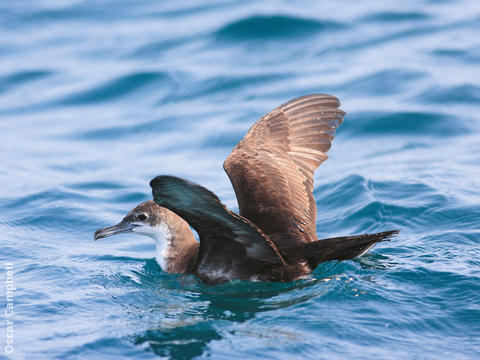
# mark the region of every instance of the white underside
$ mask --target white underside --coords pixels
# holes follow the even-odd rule
[[[156,247],[156,260],[160,267],[166,272],[168,272],[168,260],[170,257],[171,252],[172,236],[170,230],[166,224],[162,224],[161,226],[152,227],[144,225],[139,226],[134,228],[133,231],[138,234],[147,236],[153,239],[155,243]]]
[[[355,257],[355,259],[359,258],[365,254],[370,250],[377,244],[375,243],[373,244],[360,253],[360,254]]]

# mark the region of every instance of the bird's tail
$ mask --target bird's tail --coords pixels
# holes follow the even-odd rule
[[[377,242],[385,241],[398,233],[398,230],[393,230],[374,234],[367,234],[350,236],[324,239],[305,244],[303,247],[303,252],[305,257],[309,263],[310,267],[313,269],[320,263],[331,260],[344,260],[356,258],[361,256],[371,249]]]

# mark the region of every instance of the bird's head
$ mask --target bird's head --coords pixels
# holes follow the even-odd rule
[[[156,258],[158,263],[164,271],[172,273],[182,273],[191,271],[195,263],[199,244],[195,238],[187,222],[171,211],[164,207],[157,205],[154,201],[150,200],[140,204],[132,210],[116,225],[100,229],[95,232],[94,239],[97,240],[119,234],[128,233],[132,233],[147,236],[154,240],[156,247]]]
[[[165,233],[168,229],[168,219],[170,211],[156,204],[151,199],[138,205],[132,210],[117,224],[113,226],[100,229],[95,232],[94,239],[97,240],[119,234],[128,233],[134,233],[142,235],[149,236],[154,238]]]

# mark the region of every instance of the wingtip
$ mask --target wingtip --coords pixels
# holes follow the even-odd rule
[[[172,178],[174,178],[173,176],[165,175],[159,175],[157,176],[151,180],[149,184],[152,189],[156,187],[162,183],[163,182],[165,182]]]
[[[392,238],[400,233],[400,230],[391,230],[389,231],[381,232],[376,234],[379,238],[378,242],[379,241],[390,241],[391,239]]]

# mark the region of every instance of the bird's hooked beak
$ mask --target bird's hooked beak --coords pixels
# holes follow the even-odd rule
[[[104,238],[123,233],[128,233],[132,232],[134,228],[138,226],[137,224],[132,224],[127,221],[125,219],[116,225],[110,227],[102,228],[96,231],[94,237],[94,241]]]

